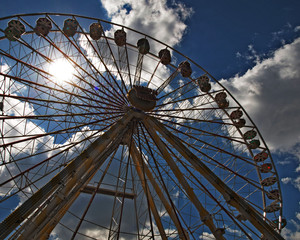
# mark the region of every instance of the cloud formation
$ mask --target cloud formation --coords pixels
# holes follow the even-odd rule
[[[300,100],[299,91],[300,93],[300,38],[296,38],[292,43],[284,45],[275,51],[271,57],[262,60],[256,53],[252,47],[248,49],[252,51],[253,59],[256,64],[253,68],[248,70],[244,75],[237,75],[227,80],[222,79],[221,82],[233,95],[245,109],[260,130],[270,149],[283,155],[287,153],[296,157],[299,166],[295,169],[295,173],[300,171],[300,130],[299,126],[300,112],[299,104]],[[293,219],[288,219],[288,228],[283,229],[282,235],[287,239],[292,240],[300,239],[300,225]],[[290,175],[281,179],[282,184],[287,184],[291,183],[296,189],[300,191],[300,177],[293,177]],[[290,163],[290,157],[280,160],[279,164],[284,165]],[[295,216],[298,218],[299,214]]]
[[[102,5],[106,10],[108,15],[111,19],[112,22],[121,24],[142,32],[160,40],[168,45],[173,46],[177,44],[181,41],[187,26],[184,21],[192,15],[193,11],[191,8],[187,8],[184,4],[174,2],[170,8],[167,4],[167,0],[157,1],[159,0],[119,0],[113,1],[105,0],[101,0]]]
[[[299,98],[300,86],[299,82],[300,74],[300,37],[290,44],[287,44],[275,51],[273,57],[257,62],[256,66],[249,70],[242,76],[237,75],[227,80],[222,79],[221,82],[236,98],[250,115],[261,131],[271,150],[288,151],[294,151],[295,147],[300,141],[300,130],[298,126],[300,117]]]

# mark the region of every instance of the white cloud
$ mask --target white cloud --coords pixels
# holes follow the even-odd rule
[[[286,184],[290,182],[291,182],[292,179],[289,177],[284,177],[286,178],[282,178],[281,181],[282,183]]]
[[[272,57],[262,60],[259,57],[255,58],[256,54],[252,45],[248,49],[253,53],[256,64],[253,68],[248,70],[245,74],[236,76],[230,79],[221,81],[241,104],[257,125],[271,150],[279,152],[283,156],[287,153],[294,155],[297,159],[298,165],[300,162],[300,130],[299,126],[300,112],[299,101],[300,103],[300,86],[299,82],[300,78],[300,37],[289,44],[286,44],[274,52]],[[283,229],[282,234],[285,239],[290,240],[300,239],[300,225],[292,218],[289,222],[295,225],[291,228],[287,228]],[[282,184],[292,183],[294,187],[300,191],[300,177],[293,178],[289,176],[281,179]],[[279,163],[282,165],[290,164],[295,158],[289,157],[281,159]],[[295,170],[295,172],[300,172],[300,164]],[[300,214],[296,213],[296,219],[300,220]],[[300,28],[294,28],[298,31]]]
[[[248,46],[248,50],[250,53],[251,54],[246,57],[247,60],[252,60],[256,63],[259,63],[260,61],[260,56],[254,48],[255,47],[251,44],[249,45]]]
[[[300,130],[299,128],[300,110],[299,106],[300,98],[299,94],[300,90],[299,77],[300,79],[300,37],[290,44],[287,44],[275,51],[273,57],[257,62],[256,66],[249,70],[242,76],[238,75],[227,80],[221,80],[221,83],[225,85],[228,89],[237,99],[249,114],[257,125],[269,146],[272,150],[289,151],[300,142]]]
[[[294,180],[293,179],[293,184],[300,192],[300,176],[298,177]]]
[[[287,240],[299,240],[300,238],[300,224],[294,220],[290,220],[289,223],[291,223],[295,229],[295,231],[293,231],[288,228],[284,228],[282,231],[282,236]],[[299,212],[298,214],[297,212],[296,216],[300,221],[299,217],[300,219]]]
[[[167,6],[167,0],[157,1],[159,0],[119,0],[113,1],[105,0],[101,0],[102,5],[106,10],[112,22],[118,23],[127,26],[156,38],[169,45],[174,46],[180,42],[187,27],[187,25],[183,22],[192,15],[193,11],[191,8],[187,8],[183,3],[173,3],[172,7]]]
[[[214,240],[215,238],[213,234],[205,232],[203,232],[203,235],[199,237],[199,239],[206,240]]]
[[[294,232],[288,229],[283,229],[282,233],[283,237],[287,240],[299,240],[300,238],[300,231],[298,231]]]
[[[294,29],[295,33],[296,32],[300,31],[300,26],[296,26]]]

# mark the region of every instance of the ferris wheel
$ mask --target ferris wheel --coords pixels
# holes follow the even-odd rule
[[[16,15],[0,19],[0,126],[0,217],[0,239],[240,239],[284,239],[279,235],[286,222],[282,215],[282,200],[278,176],[269,151],[260,133],[246,112],[230,93],[203,68],[181,53],[164,43],[131,28],[99,19],[69,14],[45,13]]]

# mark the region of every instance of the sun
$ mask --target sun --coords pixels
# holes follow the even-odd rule
[[[58,59],[56,60],[50,64],[49,68],[49,72],[53,77],[54,81],[58,83],[62,83],[71,80],[75,71],[74,67],[72,66],[70,62],[69,62],[65,59]]]

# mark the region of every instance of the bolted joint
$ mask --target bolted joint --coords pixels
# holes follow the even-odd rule
[[[234,198],[235,197],[230,194],[226,194],[224,197],[224,198],[226,202],[227,203],[231,205],[232,201]]]
[[[213,215],[209,214],[207,215],[202,218],[201,219],[202,222],[204,223],[209,220],[212,220],[212,216]]]
[[[56,196],[62,200],[64,200],[66,197],[63,193],[59,192],[58,193],[57,191]]]

